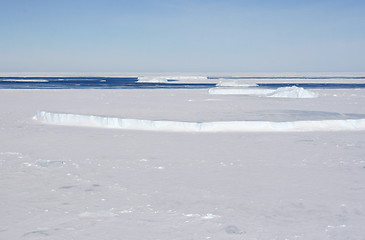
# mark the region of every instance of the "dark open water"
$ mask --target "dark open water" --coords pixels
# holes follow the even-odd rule
[[[166,83],[145,83],[139,82],[137,77],[132,78],[124,77],[0,77],[0,89],[205,89],[215,87],[215,83],[180,83],[175,80],[170,80]],[[259,88],[274,88],[295,86],[310,89],[344,89],[365,88],[365,77],[230,77],[226,79],[258,79],[257,83]],[[313,83],[260,83],[260,80],[267,80],[269,79],[291,79],[295,80],[304,79],[308,79],[313,80]],[[364,80],[364,83],[321,83],[321,80],[327,80],[330,79],[343,79],[344,81],[357,80]],[[225,78],[208,77],[208,79],[218,79],[223,79]]]
[[[177,83],[176,81],[172,80],[166,83],[147,83],[137,82],[139,78],[113,77],[44,77],[0,77],[0,88],[3,89],[154,89],[158,88],[175,89],[201,89],[214,87],[216,84],[202,83]]]

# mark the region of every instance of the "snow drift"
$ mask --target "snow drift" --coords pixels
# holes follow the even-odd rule
[[[365,130],[365,119],[333,120],[307,121],[278,122],[264,121],[228,121],[206,122],[193,122],[171,121],[157,121],[149,120],[127,119],[112,117],[108,117],[88,115],[82,115],[39,111],[33,119],[46,123],[73,126],[99,127],[104,128],[138,130],[159,131],[186,132],[279,132],[296,131],[300,132],[315,131],[330,131]]]

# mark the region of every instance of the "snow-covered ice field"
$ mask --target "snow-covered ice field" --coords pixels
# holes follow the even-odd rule
[[[316,94],[315,98],[276,98],[253,95],[209,94],[208,89],[108,89],[12,90],[0,89],[0,239],[79,239],[126,239],[130,240],[153,239],[169,240],[176,239],[230,239],[234,240],[275,239],[322,239],[348,239],[355,240],[365,239],[365,130],[358,128],[350,130],[323,129],[319,131],[232,131],[228,132],[170,131],[152,131],[71,126],[43,122],[32,118],[40,111],[56,113],[117,118],[183,122],[250,121],[282,122],[365,119],[365,89],[315,89],[310,91]]]

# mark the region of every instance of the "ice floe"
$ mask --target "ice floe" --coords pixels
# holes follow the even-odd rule
[[[336,131],[353,130],[351,131],[365,130],[365,119],[326,120],[308,121],[273,122],[271,121],[227,121],[205,122],[162,121],[131,119],[126,119],[122,118],[101,116],[58,113],[39,111],[33,118],[44,123],[74,126],[79,126],[135,130],[160,131],[185,132],[286,132],[295,131],[299,132],[316,131]]]

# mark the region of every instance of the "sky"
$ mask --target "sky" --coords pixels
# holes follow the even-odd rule
[[[109,0],[0,0],[0,72],[365,72],[365,0],[271,0]]]

